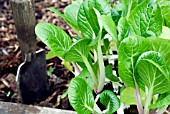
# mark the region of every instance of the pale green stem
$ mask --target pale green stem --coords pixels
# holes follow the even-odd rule
[[[139,88],[136,82],[135,83],[135,87],[136,87],[135,91],[136,97],[136,101],[138,112],[139,114],[143,114],[143,108],[141,100]]]
[[[74,68],[78,73],[79,75],[81,71],[80,69],[76,63],[72,62],[72,64]],[[73,74],[76,74],[73,72],[72,70]]]
[[[134,65],[133,61],[134,62],[131,58],[132,66],[133,70],[132,68],[133,72],[133,76],[135,85],[135,92],[136,98],[135,96],[136,100],[136,103],[138,111],[139,114],[143,114],[144,110],[143,112],[142,102],[141,101],[139,88],[135,78],[134,73],[135,72],[134,69],[133,63]]]
[[[101,92],[104,86],[105,80],[105,68],[104,64],[102,51],[101,48],[101,40],[99,40],[98,43],[98,48],[97,46],[98,54],[97,52],[98,56],[99,70],[100,72],[98,80],[99,80],[99,84],[98,87],[97,92]]]
[[[166,112],[166,110],[168,106],[167,104],[166,106],[165,106],[159,110],[156,114],[164,114],[162,113]]]
[[[144,112],[144,114],[149,114],[149,110],[148,106],[150,105],[152,99],[153,91],[153,86],[150,87],[152,88],[149,88],[148,94],[145,101]]]
[[[98,82],[96,81],[98,81],[94,72],[89,62],[86,57],[83,57],[83,60],[89,72],[92,77],[93,83],[94,87],[93,85],[95,92],[97,90]]]
[[[94,50],[94,62],[98,61],[97,60],[97,53],[95,49]]]
[[[97,114],[95,113],[99,114],[102,114],[102,112],[99,107],[98,108],[97,102],[100,97],[100,93],[99,95],[98,93],[95,99],[94,108],[93,107],[94,111],[93,114]]]

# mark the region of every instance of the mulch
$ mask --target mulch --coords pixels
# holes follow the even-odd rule
[[[0,0],[0,101],[10,102],[21,103],[20,99],[19,99],[16,87],[15,79],[17,71],[18,66],[23,62],[23,58],[17,39],[16,31],[14,26],[14,22],[11,9],[10,10],[10,5],[9,0]],[[41,102],[34,105],[57,108],[63,109],[72,110],[72,108],[69,103],[68,101],[68,97],[66,95],[66,97],[62,99],[61,97],[63,93],[67,90],[70,80],[75,76],[70,72],[62,65],[62,61],[59,58],[55,57],[55,58],[48,60],[47,61],[47,70],[52,69],[51,72],[48,77],[49,81],[50,91],[48,98]],[[59,17],[55,14],[47,10],[48,7],[54,7],[56,8],[63,13],[63,9],[69,4],[70,4],[70,0],[35,0],[35,11],[36,19],[37,23],[42,22],[47,22],[52,23],[60,27],[70,35],[72,35],[72,31],[68,25],[66,24],[64,20]],[[47,53],[49,50],[39,39],[38,42],[38,49],[45,49]]]

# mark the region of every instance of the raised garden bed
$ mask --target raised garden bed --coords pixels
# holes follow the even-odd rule
[[[72,111],[63,110],[59,109],[50,108],[37,106],[29,105],[18,104],[14,103],[0,102],[0,114],[76,114],[76,112]]]
[[[88,114],[93,113],[120,114],[124,113],[131,114],[150,114],[158,113],[156,114],[168,113],[169,109],[170,89],[166,86],[170,87],[169,69],[170,71],[169,58],[169,39],[167,34],[169,30],[170,23],[167,19],[170,15],[165,12],[170,7],[168,3],[159,1],[151,2],[147,0],[142,1],[138,0],[131,2],[113,0],[79,1],[74,1],[72,5],[70,5],[70,0],[60,0],[49,2],[36,0],[36,11],[37,25],[35,28],[35,33],[40,39],[38,45],[38,49],[44,49],[48,52],[47,56],[48,60],[47,61],[48,77],[50,88],[49,96],[42,101],[34,104],[40,106],[57,108],[69,110],[74,110],[81,114],[82,113]],[[16,42],[15,30],[7,24],[14,26],[13,25],[13,21],[9,22],[12,18],[8,18],[5,14],[1,20],[2,41],[0,42],[2,46],[1,53],[3,58],[1,64],[1,89],[0,99],[3,101],[12,101],[17,103],[21,102],[19,98],[15,83],[16,69],[19,64],[23,61],[18,44],[14,46],[8,41]],[[4,7],[1,14],[9,13],[11,17],[11,13],[8,2],[1,2],[5,8]],[[13,59],[11,64],[11,55],[16,55],[14,56],[19,59]],[[9,36],[8,32],[14,34],[12,40]],[[54,7],[47,10],[45,8],[50,6]],[[15,71],[9,74],[7,70]],[[47,45],[44,45],[41,41],[42,40]],[[41,4],[45,7],[40,8]],[[71,29],[68,25],[69,25],[73,28]],[[49,53],[49,47],[51,51]],[[64,22],[61,18],[65,20]]]

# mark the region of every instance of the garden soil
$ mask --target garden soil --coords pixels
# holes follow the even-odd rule
[[[0,101],[10,102],[21,103],[20,98],[19,100],[18,93],[16,87],[15,79],[17,71],[18,66],[23,62],[23,57],[21,53],[17,39],[16,32],[14,25],[14,22],[11,9],[10,7],[9,0],[0,0]],[[63,93],[67,90],[70,80],[75,76],[70,72],[63,66],[61,62],[62,62],[59,58],[55,57],[55,58],[48,60],[47,61],[47,68],[49,72],[48,76],[50,89],[49,96],[43,101],[39,103],[35,103],[34,105],[37,105],[46,107],[50,107],[69,110],[73,110],[68,101],[68,97],[66,96],[63,100],[61,97]],[[48,7],[54,7],[58,9],[62,12],[63,12],[64,7],[68,5],[69,4],[69,0],[35,0],[35,11],[36,19],[37,23],[42,22],[47,22],[52,23],[60,27],[64,30],[70,35],[74,34],[73,33],[69,26],[65,23],[65,21],[60,18],[55,14],[47,10]],[[38,42],[38,48],[37,50],[41,49],[45,49],[46,53],[50,52],[49,51],[48,47],[46,47],[39,39]]]

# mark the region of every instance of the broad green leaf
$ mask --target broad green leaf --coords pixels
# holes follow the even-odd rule
[[[158,94],[162,94],[170,91],[170,88],[166,88],[169,87],[170,87],[170,81],[168,80],[169,76],[167,71],[166,66],[162,57],[160,54],[160,53],[153,51],[149,51],[144,53],[138,58],[138,59],[135,66],[139,76],[140,81],[142,81],[144,85],[146,85],[150,91],[150,89],[152,89],[153,95]]]
[[[161,94],[159,95],[156,102],[157,102],[161,100],[166,97],[166,96],[170,94],[170,92],[166,92],[168,93]]]
[[[169,13],[170,9],[170,1],[169,1],[164,4],[162,5],[164,6],[161,6],[162,13],[164,21],[165,26],[169,27],[170,29],[170,11]]]
[[[52,58],[56,57],[56,55],[53,51],[49,51],[46,55],[46,60],[52,59]]]
[[[135,89],[131,87],[128,87],[124,89],[121,93],[120,97],[120,101],[124,103],[125,104],[132,105],[136,105],[136,100]],[[145,92],[142,90],[140,90],[140,95],[142,102],[143,106],[145,102],[145,96],[146,98]]]
[[[91,6],[89,6],[89,14],[90,18],[89,22],[96,36],[98,35],[100,28],[98,21],[98,18],[96,13],[93,7]]]
[[[71,26],[75,28],[77,30],[79,30],[77,22],[77,19],[78,11],[80,7],[80,5],[76,4],[71,4],[67,6],[64,10],[64,15],[69,19],[69,23],[70,21],[72,25]]]
[[[170,7],[170,1],[168,0],[156,0],[156,5],[157,3],[160,7],[161,5],[161,12],[163,16],[164,24],[166,26],[170,28],[170,11],[169,13]]]
[[[56,9],[52,7],[53,8],[49,8],[47,9],[55,13],[66,21],[68,25],[70,25],[73,29],[77,30],[78,28],[75,22],[71,20],[75,19],[74,18],[74,17],[70,19],[71,18],[67,17],[59,11]],[[71,14],[70,13],[70,15],[71,15]],[[67,14],[67,16],[68,16],[68,15]]]
[[[90,87],[91,88],[93,89],[93,84],[92,77],[87,69],[83,69],[78,76],[80,78],[84,79],[86,82]]]
[[[87,0],[82,3],[78,12],[78,16],[77,19],[78,17],[77,24],[78,22],[78,26],[82,33],[86,38],[88,38],[92,39],[93,38],[93,34],[94,32],[89,22],[90,18],[89,13],[88,1]]]
[[[152,46],[152,50],[158,52],[163,56],[164,60],[169,72],[169,76],[170,74],[170,40],[158,38],[149,38],[150,43],[151,41]]]
[[[107,78],[114,82],[119,82],[119,78],[115,76],[114,77],[112,70],[113,72],[112,65],[107,65],[105,68],[105,74]]]
[[[121,11],[125,8],[124,7],[122,2],[119,2],[115,4],[114,5],[113,7],[116,11],[121,12],[121,15],[123,11]]]
[[[93,110],[94,102],[94,96],[93,98],[92,90],[84,80],[85,79],[79,78],[75,78],[71,80],[68,90],[68,97],[71,105],[75,110],[78,114],[91,114]]]
[[[163,26],[163,29],[161,35],[159,36],[160,38],[169,39],[170,41],[170,28],[169,28],[165,26]]]
[[[117,45],[118,43],[118,39],[116,27],[115,23],[113,21],[111,16],[109,16],[103,15],[102,18],[102,22],[105,30],[111,35],[113,39],[116,43]]]
[[[123,5],[123,7],[122,16],[127,17],[129,17],[131,11],[137,6],[138,2],[138,0],[120,0],[120,1]]]
[[[151,104],[149,107],[150,109],[161,108],[165,106],[170,104],[170,93],[166,93],[166,95],[163,94],[163,98],[162,99],[157,101],[155,104]]]
[[[135,87],[134,83],[135,77],[135,65],[138,58],[142,53],[147,51],[151,48],[150,47],[148,40],[140,36],[132,35],[134,36],[129,36],[129,37],[124,39],[121,43],[118,50],[118,70],[120,78],[122,79],[124,83],[128,85],[128,86]]]
[[[119,42],[120,42],[131,34],[131,30],[129,25],[125,17],[121,17],[118,23],[118,29],[119,35],[118,33],[119,38]]]
[[[87,38],[91,38],[91,40],[94,36],[94,32],[97,37],[98,33],[99,28],[100,30],[97,18],[97,15],[95,13],[94,8],[100,12],[100,14],[106,14],[110,13],[110,7],[107,2],[108,1],[102,0],[85,0],[81,5],[79,10],[78,13],[78,24],[79,28],[84,36]]]
[[[63,58],[66,52],[70,46],[71,46],[72,42],[69,36],[60,28],[52,24],[44,22],[37,24],[35,28],[35,32],[38,37],[53,51],[56,55],[61,57]]]
[[[112,114],[119,109],[120,105],[120,101],[118,97],[117,98],[116,94],[109,90],[106,90],[102,92],[100,96],[100,101],[106,108],[107,114]]]
[[[99,11],[101,15],[106,15],[110,13],[111,6],[109,5],[109,1],[105,0],[89,0],[91,5],[92,3],[94,5],[94,9],[95,8]]]
[[[88,39],[83,39],[81,40],[80,40],[76,42],[71,46],[70,47],[66,53],[65,56],[65,60],[69,62],[83,62],[83,57],[88,57],[89,52],[90,50],[90,46],[89,48],[88,44],[90,40]]]
[[[162,30],[162,17],[161,10],[159,6],[158,5],[156,10],[154,10],[152,6],[148,6],[149,0],[146,0],[144,1],[136,7],[135,8],[130,14],[129,19],[128,17],[128,22],[130,26],[132,31],[137,35],[140,35],[145,37],[152,36],[159,36],[161,34]]]
[[[149,108],[152,109],[159,108],[170,104],[170,94],[166,96],[166,97],[159,101],[154,104],[150,105]]]
[[[117,25],[119,20],[121,17],[121,12],[114,9],[111,9],[111,15],[112,19],[115,23]]]

